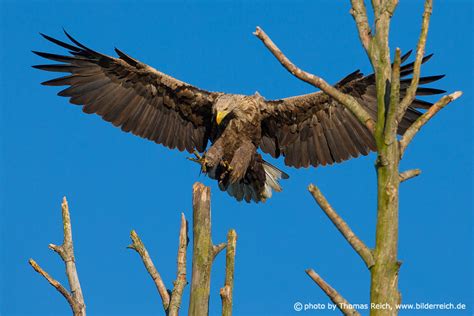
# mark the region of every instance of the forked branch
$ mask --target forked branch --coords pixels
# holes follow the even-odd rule
[[[32,259],[29,260],[29,264],[33,267],[33,269],[45,278],[59,293],[65,297],[71,308],[74,316],[86,316],[86,308],[76,267],[73,245],[71,220],[67,200],[64,196],[61,206],[62,211],[63,233],[63,241],[62,245],[49,244],[49,248],[58,253],[65,264],[66,272],[70,289],[70,292],[56,280],[53,278],[45,271]]]

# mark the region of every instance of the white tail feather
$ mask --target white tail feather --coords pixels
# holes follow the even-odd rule
[[[265,186],[264,196],[269,199],[272,195],[272,189],[278,192],[282,191],[282,187],[280,186],[279,181],[281,179],[287,179],[289,176],[285,173],[274,166],[265,161],[263,162],[263,166],[265,173],[266,177]]]

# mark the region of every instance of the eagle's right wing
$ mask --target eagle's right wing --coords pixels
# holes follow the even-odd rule
[[[33,67],[44,70],[71,74],[66,76],[44,82],[43,85],[60,86],[69,85],[57,95],[69,97],[72,104],[83,105],[84,113],[96,113],[109,122],[125,131],[156,142],[171,148],[177,148],[181,151],[186,150],[190,152],[196,149],[200,152],[204,151],[212,131],[212,104],[219,94],[202,90],[158,71],[151,67],[136,60],[116,49],[119,59],[93,51],[78,42],[66,33],[69,38],[76,46],[68,44],[42,34],[48,40],[70,51],[71,56],[66,56],[40,52],[33,52],[44,58],[63,63],[50,65],[38,65]]]

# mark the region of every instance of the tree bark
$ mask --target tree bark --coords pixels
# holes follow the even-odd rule
[[[193,250],[191,288],[189,311],[189,315],[196,316],[203,316],[208,315],[209,303],[211,268],[214,257],[214,247],[211,238],[211,221],[210,198],[210,189],[200,183],[195,183],[193,187]]]
[[[233,294],[234,275],[235,265],[236,243],[237,239],[237,235],[235,230],[231,229],[228,233],[227,238],[226,261],[226,265],[225,282],[224,287],[220,289],[220,294],[222,301],[222,316],[232,316]]]
[[[396,306],[400,301],[400,295],[398,289],[398,273],[400,265],[397,259],[398,251],[398,208],[399,204],[398,197],[400,179],[399,176],[398,143],[395,141],[388,145],[383,144],[378,150],[377,166],[376,164],[378,185],[378,202],[376,236],[376,243],[374,253],[375,263],[371,270],[371,315],[397,315]]]

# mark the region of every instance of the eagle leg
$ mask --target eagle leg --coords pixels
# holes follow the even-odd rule
[[[256,149],[254,145],[250,142],[245,142],[236,150],[229,166],[228,171],[230,174],[230,183],[236,183],[243,179],[246,173],[251,161]]]

